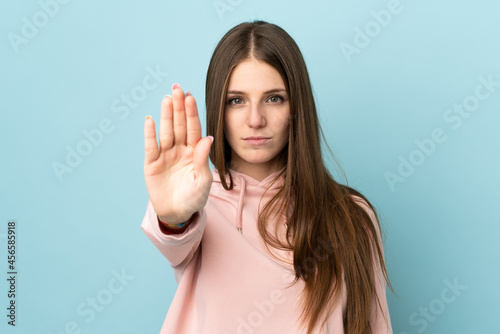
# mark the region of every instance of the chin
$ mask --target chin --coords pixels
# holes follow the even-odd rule
[[[246,163],[257,166],[260,165],[265,165],[269,164],[274,160],[275,156],[267,156],[265,157],[250,157],[242,159],[246,162]]]

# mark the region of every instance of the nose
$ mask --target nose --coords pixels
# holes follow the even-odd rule
[[[266,124],[266,119],[265,115],[264,108],[258,104],[254,104],[250,107],[247,119],[247,121],[248,125],[252,128],[260,128],[265,126]]]

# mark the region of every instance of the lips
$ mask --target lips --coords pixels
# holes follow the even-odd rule
[[[250,137],[243,138],[244,141],[249,144],[255,146],[263,145],[267,143],[271,138],[271,137],[254,136],[250,136]]]

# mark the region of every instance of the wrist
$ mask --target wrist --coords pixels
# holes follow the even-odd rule
[[[164,225],[171,227],[182,227],[188,220],[180,222],[173,222],[170,220],[160,216],[158,216],[158,221]]]
[[[159,224],[160,229],[166,234],[178,234],[182,233],[186,230],[190,223],[194,215],[194,213],[188,220],[180,223],[174,224],[165,222],[162,218],[163,217],[157,216],[157,217]]]
[[[193,215],[194,214],[190,214],[186,220],[186,218],[182,219],[181,217],[179,220],[179,216],[175,217],[157,216],[159,221],[163,224],[172,227],[182,227],[182,224],[184,224],[188,222],[191,218]]]
[[[165,221],[160,218],[162,217],[158,217],[159,222],[162,223],[163,226],[166,226],[172,228],[181,228],[185,226],[189,221],[190,220],[181,223],[175,224],[166,223]]]

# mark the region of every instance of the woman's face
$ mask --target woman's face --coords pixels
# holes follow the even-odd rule
[[[285,85],[279,73],[271,66],[266,63],[253,59],[249,59],[242,62],[235,67],[230,77],[225,109],[225,136],[232,150],[231,168],[235,170],[246,174],[256,179],[261,180],[281,167],[276,164],[276,158],[288,142],[290,107]]]

